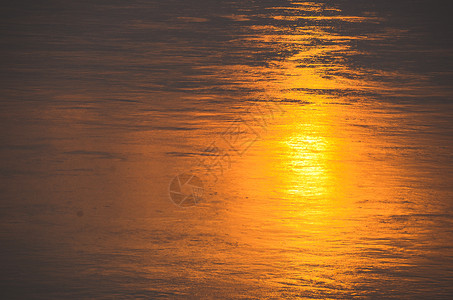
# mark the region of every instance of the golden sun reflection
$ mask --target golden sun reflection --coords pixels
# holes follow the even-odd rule
[[[272,281],[271,286],[287,285],[296,286],[299,292],[315,291],[321,295],[326,289],[335,289],[339,294],[357,289],[372,277],[364,274],[371,269],[401,268],[412,263],[409,257],[386,257],[386,251],[399,251],[398,239],[405,236],[397,231],[401,225],[387,220],[395,215],[408,214],[411,206],[401,200],[411,174],[403,168],[406,162],[394,149],[409,141],[381,138],[387,128],[394,126],[392,118],[378,114],[379,107],[371,103],[355,103],[357,99],[340,92],[353,90],[359,93],[385,87],[359,76],[331,76],[332,72],[354,75],[358,74],[334,55],[343,51],[353,52],[348,43],[354,38],[329,33],[321,29],[295,28],[293,34],[272,34],[272,28],[254,28],[266,33],[252,39],[277,44],[283,49],[297,50],[295,54],[283,61],[270,61],[269,67],[260,69],[262,78],[272,78],[272,80],[254,80],[260,76],[259,72],[246,72],[244,66],[238,66],[237,71],[245,82],[253,82],[257,89],[265,90],[269,98],[281,102],[287,112],[285,116],[276,119],[261,135],[261,139],[238,161],[218,186],[225,198],[230,199],[231,187],[244,199],[229,206],[230,233],[249,248],[259,262],[267,257],[258,252],[273,253],[273,262],[282,268]],[[344,22],[360,22],[364,19],[343,17]],[[331,56],[331,63],[325,63],[319,58]],[[326,43],[310,44],[310,40],[320,40]],[[391,104],[387,104],[386,111],[394,109]],[[334,97],[330,91],[340,91]]]
[[[319,124],[314,124],[313,119],[311,124],[302,124],[297,127],[297,134],[288,138],[286,143],[289,148],[287,151],[288,155],[287,164],[288,173],[292,173],[295,179],[291,181],[294,186],[287,192],[302,196],[326,196],[328,192],[327,187],[329,181],[328,164],[328,154],[329,140],[322,136],[313,134],[319,132]]]

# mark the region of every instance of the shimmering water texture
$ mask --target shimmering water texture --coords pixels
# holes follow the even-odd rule
[[[446,3],[413,0],[389,1],[203,1],[100,1],[66,3],[21,1],[4,5],[1,13],[0,154],[2,162],[0,170],[0,294],[6,299],[110,299],[114,298],[219,299],[370,299],[448,299],[453,297],[453,164],[453,90],[451,24]]]

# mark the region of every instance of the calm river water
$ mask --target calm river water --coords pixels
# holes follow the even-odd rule
[[[388,298],[401,299],[445,299],[453,297],[453,54],[452,29],[448,8],[439,1],[279,1],[275,0],[59,1],[17,1],[2,5],[0,35],[0,122],[1,128],[0,161],[0,292],[3,299],[121,299],[125,298],[258,299],[305,298],[314,299]],[[180,195],[191,195],[180,207]],[[183,184],[194,174],[193,186]]]

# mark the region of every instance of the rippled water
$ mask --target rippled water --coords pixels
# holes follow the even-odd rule
[[[4,5],[1,14],[1,105],[0,231],[1,291],[5,299],[120,298],[221,298],[268,299],[293,298],[447,298],[453,296],[453,197],[452,46],[448,7],[438,1],[315,1],[131,1],[78,1],[74,3],[20,1]],[[203,194],[196,206],[180,207],[172,203],[171,182],[180,173],[193,174],[203,182]],[[208,172],[200,163],[220,158],[216,153],[226,153],[215,170]]]

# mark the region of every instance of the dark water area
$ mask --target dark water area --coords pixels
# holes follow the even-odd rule
[[[0,295],[5,299],[100,299],[122,298],[216,299],[352,299],[450,299],[453,295],[453,164],[453,56],[451,2],[439,1],[361,1],[357,0],[321,1],[194,1],[18,1],[0,4]],[[175,198],[174,182],[179,179],[180,193],[197,200],[193,186],[181,188],[182,174],[195,174],[203,184],[201,201],[184,208]],[[229,155],[221,168],[207,175],[199,163],[216,157],[213,148]],[[250,146],[241,151],[230,143],[239,138]],[[261,126],[249,126],[257,116],[266,116]],[[238,123],[248,126],[230,131]]]

